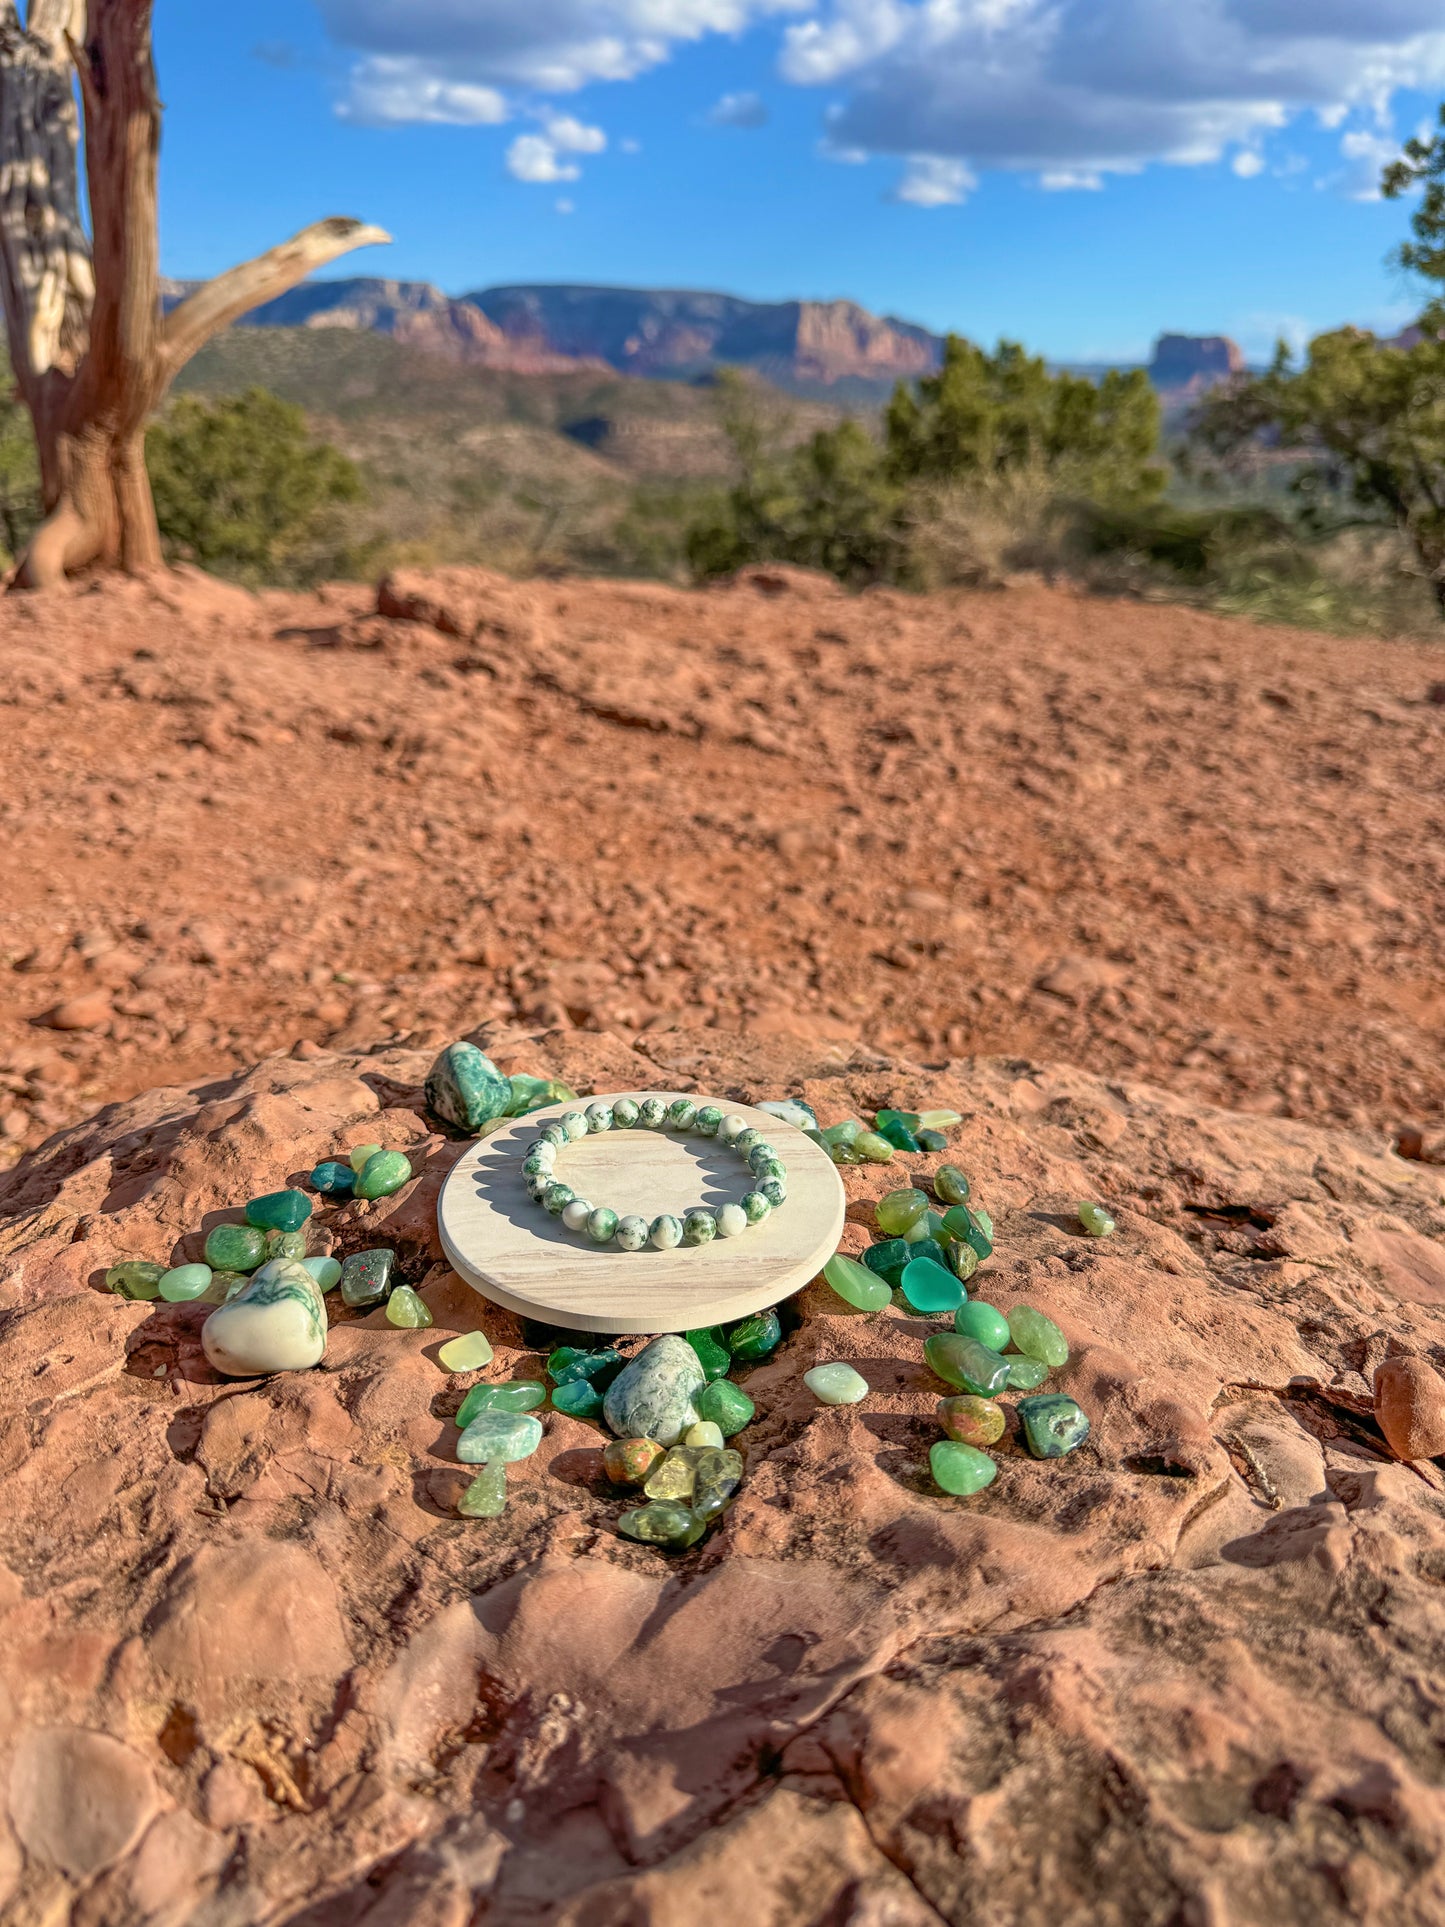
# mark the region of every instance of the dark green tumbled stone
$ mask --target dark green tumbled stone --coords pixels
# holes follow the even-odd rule
[[[1016,1408],[1027,1449],[1038,1459],[1063,1457],[1083,1442],[1090,1429],[1089,1418],[1075,1400],[1066,1395],[1056,1393],[1021,1399]]]
[[[716,1327],[688,1331],[683,1336],[697,1354],[709,1382],[725,1377],[731,1366],[731,1355],[722,1338],[721,1328]]]
[[[350,1196],[354,1190],[356,1174],[348,1161],[328,1160],[317,1164],[310,1173],[310,1182],[317,1192],[326,1196]]]
[[[604,1403],[604,1391],[584,1377],[553,1385],[552,1404],[556,1410],[581,1419],[593,1419],[601,1416]]]
[[[698,1517],[691,1507],[678,1501],[655,1501],[623,1512],[618,1519],[619,1530],[630,1538],[668,1550],[683,1550],[696,1543],[706,1529],[706,1520]]]
[[[388,1248],[374,1248],[352,1254],[343,1261],[340,1288],[343,1301],[351,1307],[376,1304],[389,1295],[391,1274],[395,1258],[394,1251]]]
[[[207,1236],[204,1249],[205,1260],[214,1270],[253,1271],[265,1260],[266,1232],[259,1227],[251,1225],[221,1224],[214,1227]]]
[[[922,1148],[915,1134],[898,1118],[891,1118],[885,1123],[880,1123],[877,1127],[877,1134],[882,1137],[895,1148],[907,1152],[916,1153]]]
[[[548,1357],[546,1369],[556,1386],[587,1381],[604,1391],[622,1370],[624,1361],[614,1348],[602,1347],[591,1350],[564,1346],[556,1349]]]
[[[976,1341],[951,1330],[929,1336],[924,1345],[925,1357],[930,1367],[942,1378],[966,1392],[982,1397],[992,1397],[1004,1389],[1008,1380],[1008,1366],[1005,1358]]]
[[[887,1239],[867,1247],[862,1254],[863,1263],[894,1289],[898,1286],[904,1269],[918,1254],[914,1247],[900,1237]]]
[[[979,1214],[962,1204],[952,1205],[943,1215],[943,1228],[949,1235],[970,1246],[981,1261],[992,1255],[991,1222],[987,1234],[979,1220]]]
[[[892,1108],[884,1108],[875,1113],[875,1128],[881,1133],[890,1125],[900,1125],[911,1133],[917,1130],[921,1123],[921,1114]]]
[[[300,1190],[290,1188],[252,1198],[244,1208],[247,1224],[267,1230],[286,1232],[296,1231],[311,1217],[313,1207],[310,1199]]]
[[[950,1238],[946,1246],[949,1267],[960,1280],[966,1283],[975,1273],[980,1262],[978,1253],[972,1246],[962,1241]]]
[[[972,1190],[968,1178],[958,1167],[947,1164],[938,1168],[933,1177],[933,1187],[936,1196],[946,1204],[966,1204]]]
[[[781,1324],[776,1311],[769,1309],[758,1313],[731,1327],[725,1334],[725,1339],[734,1360],[753,1361],[765,1357],[777,1348],[782,1338]]]
[[[506,1115],[512,1102],[512,1084],[477,1046],[461,1040],[445,1048],[436,1059],[425,1082],[425,1101],[436,1115],[463,1132],[474,1133],[492,1119]]]
[[[693,1396],[693,1405],[700,1419],[717,1424],[725,1437],[731,1437],[745,1427],[755,1415],[755,1404],[742,1389],[724,1378],[708,1384]]]
[[[915,1134],[919,1151],[926,1153],[935,1153],[947,1147],[947,1138],[942,1132],[921,1127]]]

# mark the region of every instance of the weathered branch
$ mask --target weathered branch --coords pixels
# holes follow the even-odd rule
[[[389,243],[392,237],[382,229],[349,217],[330,217],[314,224],[262,255],[219,274],[172,310],[162,328],[162,351],[170,377],[219,330],[246,313],[285,292],[317,268],[359,247]]]

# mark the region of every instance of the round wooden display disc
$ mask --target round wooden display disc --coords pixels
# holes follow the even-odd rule
[[[739,1236],[702,1246],[628,1253],[569,1231],[527,1194],[520,1166],[541,1125],[564,1112],[615,1098],[599,1095],[529,1113],[474,1144],[449,1174],[437,1203],[440,1240],[454,1270],[482,1294],[518,1314],[557,1326],[614,1334],[678,1332],[733,1321],[779,1302],[806,1284],[836,1250],[845,1212],[844,1186],[826,1153],[790,1124],[739,1103],[720,1106],[766,1133],[787,1165],[789,1195],[783,1206]],[[646,1218],[739,1199],[752,1182],[744,1158],[713,1140],[690,1133],[635,1128],[591,1135],[559,1151],[558,1176],[580,1197]],[[626,1092],[671,1101],[681,1092]]]

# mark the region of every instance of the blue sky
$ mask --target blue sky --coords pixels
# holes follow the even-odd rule
[[[327,213],[354,213],[388,228],[395,245],[352,256],[346,270],[431,280],[453,292],[518,280],[716,287],[758,298],[837,296],[989,342],[1006,334],[1058,359],[1139,359],[1159,330],[1232,333],[1250,352],[1346,320],[1397,327],[1415,304],[1386,257],[1405,231],[1406,210],[1371,197],[1381,164],[1445,96],[1445,19],[1438,0],[251,0],[239,9],[193,0],[156,9],[156,53],[167,112],[162,170],[162,245],[168,273],[206,275]]]

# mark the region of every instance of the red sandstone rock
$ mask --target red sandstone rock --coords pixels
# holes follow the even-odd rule
[[[1375,1371],[1373,1383],[1376,1419],[1392,1448],[1402,1460],[1421,1460],[1445,1453],[1445,1381],[1425,1360],[1404,1355],[1386,1359]]]

